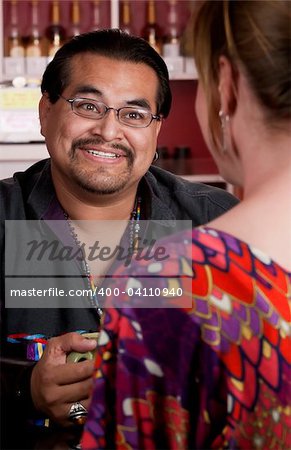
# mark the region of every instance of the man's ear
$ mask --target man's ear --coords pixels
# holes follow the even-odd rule
[[[220,56],[219,61],[219,89],[221,110],[227,115],[231,115],[235,112],[237,99],[237,75],[234,70],[228,58],[224,56]]]
[[[156,134],[156,136],[157,138],[160,132],[163,121],[163,119],[162,117],[160,121],[157,121]]]
[[[48,93],[44,93],[41,98],[39,102],[39,113],[40,125],[41,129],[40,130],[41,133],[45,138],[46,132],[47,119],[50,112],[51,107],[51,103],[48,97]]]

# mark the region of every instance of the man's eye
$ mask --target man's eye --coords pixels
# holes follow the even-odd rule
[[[145,117],[145,113],[144,113],[140,111],[128,111],[125,116],[127,119],[134,120],[143,120]]]
[[[84,103],[79,104],[79,108],[84,110],[87,111],[97,112],[98,110],[95,104],[86,102],[82,102]]]

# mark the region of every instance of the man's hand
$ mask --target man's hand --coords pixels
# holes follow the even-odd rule
[[[96,349],[96,340],[92,339],[87,339],[76,333],[69,333],[58,337],[50,339],[42,357],[33,369],[31,379],[31,396],[36,409],[42,412],[55,422],[63,426],[67,426],[71,424],[67,417],[72,403],[79,402],[87,409],[89,405],[92,385],[92,377],[94,369],[94,361],[84,361],[76,363],[66,363],[67,354],[72,351],[85,352]]]

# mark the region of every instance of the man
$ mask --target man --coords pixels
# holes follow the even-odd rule
[[[45,71],[42,82],[42,96],[39,107],[41,129],[51,158],[36,164],[23,173],[16,174],[13,179],[1,182],[1,220],[55,220],[68,219],[67,233],[76,234],[71,225],[73,220],[99,221],[128,220],[132,217],[156,220],[191,220],[194,226],[208,222],[235,205],[237,201],[225,191],[187,182],[167,172],[151,166],[155,156],[158,135],[164,118],[168,116],[171,104],[171,97],[167,68],[158,54],[142,39],[130,36],[117,30],[101,30],[76,37],[61,48]],[[94,348],[95,342],[84,338],[77,333],[68,333],[78,330],[95,331],[98,323],[98,308],[79,309],[51,308],[45,309],[2,309],[2,341],[6,342],[7,336],[20,333],[50,337],[57,336],[50,340],[40,361],[12,380],[5,380],[9,404],[15,415],[17,410],[22,418],[34,416],[65,427],[69,425],[76,405],[84,412],[88,406],[93,365],[91,361],[83,361],[73,367],[66,363],[67,354],[73,351],[85,352]],[[10,363],[9,368],[14,374],[18,372]],[[85,261],[85,273],[91,275]],[[4,303],[4,285],[2,291],[2,306]]]

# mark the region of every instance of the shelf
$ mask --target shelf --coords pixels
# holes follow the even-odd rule
[[[22,144],[16,143],[18,144],[12,143],[0,143],[0,162],[13,161],[25,161],[23,162],[34,160],[36,161],[45,158],[49,157],[47,149],[45,143],[34,143]]]
[[[181,81],[193,80],[197,79],[197,73],[183,73],[171,74],[170,72],[170,80]]]
[[[181,72],[176,72],[168,65],[169,76],[170,80],[175,80],[179,81],[188,80],[192,80],[197,79],[197,72],[193,62],[191,66],[191,70],[186,72],[187,71]],[[45,57],[41,57],[33,63],[40,68],[42,68],[40,73],[30,74],[25,73],[21,70],[20,72],[16,73],[14,78],[18,77],[22,77],[28,81],[32,80],[35,84],[38,79],[40,81],[46,66]],[[8,60],[8,66],[10,66],[9,58],[2,58],[3,64],[3,68],[2,75],[0,69],[0,82],[6,81],[11,79],[11,82],[13,78],[6,75],[4,68]],[[186,66],[186,60],[189,60],[189,58],[184,58],[184,63]],[[21,68],[23,65],[21,63]],[[1,57],[0,60],[1,62]]]
[[[38,161],[42,159],[48,158],[48,152],[44,143],[15,144],[0,144],[0,179],[8,178],[12,176],[14,172],[20,171],[24,171],[33,164]]]

